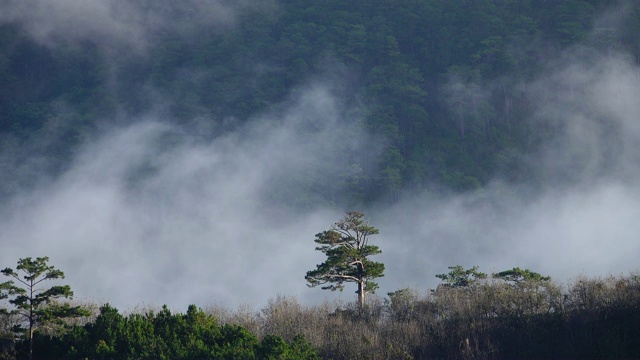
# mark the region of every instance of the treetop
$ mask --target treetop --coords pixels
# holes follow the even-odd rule
[[[536,272],[534,272],[528,269],[521,269],[518,267],[514,267],[513,269],[504,271],[497,273],[492,274],[493,277],[512,282],[517,283],[528,281],[549,281],[552,279],[548,276],[544,276]]]
[[[34,260],[30,257],[27,257],[19,260],[16,269],[24,273],[22,279],[20,278],[19,273],[10,268],[6,268],[0,272],[6,276],[12,277],[25,285],[35,285],[45,280],[64,279],[65,277],[64,273],[53,266],[46,266],[50,258],[46,257],[39,257]]]
[[[479,280],[486,279],[487,275],[488,274],[478,271],[478,266],[474,266],[469,269],[464,269],[460,264],[455,266],[449,266],[450,272],[446,274],[439,274],[435,276],[440,279],[445,283],[444,286],[453,287],[468,287],[475,284]]]

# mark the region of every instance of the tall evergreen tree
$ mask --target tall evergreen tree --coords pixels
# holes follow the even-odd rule
[[[26,330],[29,341],[29,359],[33,359],[33,334],[39,324],[46,321],[58,320],[64,318],[88,315],[86,311],[80,307],[72,307],[67,304],[57,304],[52,301],[59,298],[70,298],[74,295],[69,285],[58,285],[45,289],[38,286],[43,282],[49,280],[64,279],[64,273],[52,266],[47,265],[49,257],[39,257],[34,260],[30,257],[18,260],[17,271],[6,267],[1,273],[16,280],[18,284],[11,280],[0,284],[0,291],[2,296],[13,297],[8,302],[16,307],[14,313],[18,314],[28,327],[24,328],[20,327],[15,330],[21,331]]]
[[[343,291],[345,282],[355,282],[358,286],[357,292],[358,307],[361,312],[365,302],[365,294],[374,292],[378,285],[373,279],[383,276],[384,264],[370,260],[369,257],[382,252],[377,246],[368,244],[369,236],[378,234],[379,230],[369,224],[364,218],[364,214],[356,211],[348,211],[343,219],[334,224],[331,228],[316,235],[315,242],[321,245],[315,249],[327,254],[327,259],[314,270],[307,272],[305,279],[309,282],[310,288],[323,284],[322,289],[337,290]]]

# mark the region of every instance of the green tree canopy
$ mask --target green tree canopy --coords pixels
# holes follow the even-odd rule
[[[532,271],[528,269],[521,269],[515,266],[513,269],[500,272],[492,274],[493,277],[517,284],[522,282],[531,281],[550,281],[551,278]]]
[[[469,269],[465,269],[459,265],[454,266],[449,266],[450,272],[446,274],[439,274],[435,276],[440,279],[445,283],[443,285],[447,287],[468,287],[475,284],[480,280],[487,278],[487,274],[482,272],[478,272],[478,266],[474,266]]]
[[[366,293],[375,291],[379,285],[372,280],[384,275],[384,263],[370,261],[369,257],[382,252],[377,246],[368,244],[369,236],[378,234],[378,229],[369,225],[368,221],[364,220],[364,214],[356,211],[348,211],[344,218],[333,225],[329,230],[316,234],[315,242],[321,245],[315,249],[327,255],[326,261],[318,265],[316,269],[308,272],[305,278],[311,287],[322,285],[322,289],[337,290],[343,291],[345,281],[358,283],[358,302],[359,310],[363,309]]]
[[[286,360],[319,359],[315,350],[303,336],[296,336],[290,344],[277,335],[268,334],[261,340],[242,326],[228,323],[220,326],[217,319],[191,304],[185,314],[173,313],[165,305],[157,312],[135,313],[123,317],[116,308],[107,304],[102,307],[95,321],[82,326],[75,326],[61,336],[53,338],[36,337],[49,356],[56,359],[152,359],[279,359]]]
[[[6,268],[0,272],[4,275],[14,279],[0,284],[0,290],[5,297],[12,297],[8,302],[16,307],[13,312],[21,317],[27,327],[19,326],[14,330],[21,332],[28,330],[27,335],[29,342],[29,359],[33,358],[33,334],[39,324],[48,321],[58,321],[65,318],[89,315],[86,311],[79,306],[73,307],[68,304],[60,304],[52,301],[59,298],[72,298],[73,294],[69,285],[56,285],[47,289],[39,286],[42,282],[49,280],[64,279],[64,273],[52,266],[47,265],[49,257],[39,257],[34,260],[30,257],[19,260],[16,269]]]

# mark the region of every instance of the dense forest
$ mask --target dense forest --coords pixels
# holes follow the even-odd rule
[[[33,169],[19,164],[40,155],[39,171],[54,176],[63,172],[78,145],[91,140],[103,127],[126,122],[151,112],[206,141],[238,127],[253,116],[282,107],[286,99],[313,80],[326,81],[347,105],[341,120],[372,135],[375,143],[365,149],[347,148],[336,164],[317,164],[291,181],[289,196],[304,205],[305,200],[353,204],[397,198],[403,189],[445,188],[460,191],[478,188],[497,178],[516,183],[538,181],[525,154],[534,153],[540,144],[551,142],[564,126],[553,115],[539,116],[537,109],[547,101],[531,84],[552,65],[571,60],[622,53],[637,65],[640,61],[638,3],[612,0],[524,1],[495,0],[442,2],[432,1],[305,2],[293,0],[262,7],[239,8],[235,26],[220,29],[221,25],[198,24],[192,12],[181,10],[179,5],[140,3],[140,11],[164,11],[172,15],[172,28],[148,33],[142,49],[77,35],[75,41],[54,38],[44,43],[28,35],[18,19],[0,25],[0,129],[3,152],[13,155],[2,166],[16,175],[4,181],[1,191],[7,196],[36,182]],[[577,108],[589,105],[577,95],[567,107]],[[177,141],[175,133],[159,145],[168,147]],[[330,181],[316,175],[334,168]],[[602,131],[616,131],[605,123]]]
[[[230,258],[238,268],[248,263],[268,289],[280,279],[265,265],[246,255],[250,251],[291,255],[298,247],[282,244],[256,230],[275,218],[276,227],[303,219],[290,214],[320,207],[388,209],[391,214],[403,200],[474,194],[458,202],[481,203],[471,209],[472,225],[505,224],[498,216],[510,213],[509,200],[495,200],[500,211],[492,214],[478,198],[511,191],[529,195],[546,186],[554,188],[550,198],[571,186],[615,178],[627,200],[636,198],[623,190],[637,188],[640,135],[636,124],[638,100],[628,83],[640,83],[640,2],[629,0],[399,0],[340,1],[268,0],[263,2],[118,0],[103,7],[71,2],[64,13],[35,1],[10,0],[0,6],[0,182],[1,216],[13,226],[1,229],[2,239],[19,233],[11,221],[47,194],[43,189],[63,187],[65,180],[84,190],[72,171],[91,162],[91,148],[113,130],[153,120],[165,125],[126,162],[127,151],[107,146],[115,158],[95,163],[112,169],[89,167],[89,181],[121,179],[124,198],[140,199],[144,206],[128,208],[122,217],[100,218],[121,242],[99,233],[100,226],[80,216],[34,233],[41,236],[58,230],[65,239],[54,248],[82,254],[64,260],[84,270],[102,271],[96,260],[114,246],[123,271],[114,274],[140,281],[135,270],[148,266],[150,285],[167,292],[186,278],[195,283],[218,277],[246,276],[219,259]],[[385,295],[369,296],[364,307],[339,301],[308,305],[291,296],[275,296],[261,309],[189,306],[185,313],[163,306],[120,312],[114,305],[64,301],[71,289],[57,286],[43,298],[31,299],[11,283],[0,283],[0,359],[28,358],[45,359],[379,359],[640,358],[640,279],[638,275],[580,276],[565,284],[529,270],[514,269],[485,275],[475,267],[452,266],[449,273],[436,275],[443,283],[424,292],[398,284]],[[437,227],[432,233],[448,241],[462,259],[485,256],[502,246],[530,252],[534,245],[499,240],[485,247],[472,244],[487,227],[477,226],[462,232],[463,241]],[[423,263],[377,264],[376,278],[406,265],[407,272],[422,268],[429,259],[452,255],[449,247],[418,239],[424,246],[398,245],[391,259],[424,258]],[[207,154],[219,170],[185,171],[184,177],[167,177],[163,174],[191,168],[171,165],[187,158],[175,154],[215,143]],[[385,219],[413,236],[410,226],[435,226],[419,215]],[[212,214],[231,224],[208,237],[222,239],[204,246],[199,233],[209,231]],[[225,253],[218,248],[233,248],[232,233],[257,238],[251,248]],[[116,292],[123,280],[98,275],[90,280]],[[80,16],[88,10],[105,11],[117,25]],[[83,227],[79,237],[96,237],[82,242],[66,242],[67,227]],[[232,186],[209,190],[206,183],[227,175]],[[543,251],[553,260],[574,249],[550,246]],[[196,204],[200,199],[224,210],[208,213]],[[616,240],[615,223],[597,236]],[[312,237],[298,228],[275,236]],[[318,236],[331,256],[335,238]],[[146,133],[113,143],[135,145]],[[2,244],[10,247],[1,260],[16,253],[21,244]],[[177,216],[176,226],[156,230],[159,222],[169,222]],[[262,149],[258,141],[265,134],[275,139]],[[306,274],[312,285],[323,278],[313,271]],[[29,314],[29,299],[44,307]],[[237,151],[242,164],[223,158]],[[583,209],[598,203],[589,198],[577,206]],[[252,182],[267,183],[257,196]],[[153,248],[170,248],[171,256],[154,252]],[[435,221],[450,227],[449,218],[435,216]],[[56,207],[73,197],[60,197],[51,203]],[[230,199],[210,194],[239,192]],[[528,222],[515,215],[512,226]],[[447,207],[453,218],[461,207]],[[91,240],[104,247],[82,247]],[[56,271],[43,280],[61,277]],[[132,232],[116,232],[118,225]]]

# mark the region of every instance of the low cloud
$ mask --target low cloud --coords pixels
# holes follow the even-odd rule
[[[221,129],[215,139],[206,141],[166,122],[155,114],[124,122],[133,125],[111,129],[79,149],[68,169],[56,178],[34,182],[33,190],[13,196],[0,208],[0,241],[3,245],[0,263],[11,267],[19,257],[46,255],[67,274],[67,281],[79,297],[88,297],[126,309],[143,303],[184,307],[188,304],[237,306],[244,303],[260,305],[279,294],[299,296],[303,302],[316,302],[330,295],[305,286],[304,274],[324,259],[313,244],[314,234],[329,228],[347,209],[340,196],[358,164],[367,164],[378,155],[380,143],[366,132],[357,107],[342,103],[339,83],[314,82],[268,112],[248,120],[245,125]],[[640,101],[640,69],[625,54],[586,52],[580,48],[548,63],[548,72],[525,87],[535,113],[529,121],[550,131],[537,153],[519,155],[531,176],[525,184],[513,184],[496,179],[479,191],[461,194],[408,193],[397,204],[374,204],[362,210],[381,233],[372,239],[384,251],[377,259],[387,264],[386,276],[380,280],[380,295],[408,286],[424,291],[437,285],[436,275],[452,265],[478,266],[487,273],[517,266],[531,269],[565,282],[581,273],[595,276],[637,271],[640,200]],[[190,8],[197,21],[209,21],[219,27],[233,26],[234,16],[251,2],[193,2],[193,7],[166,2],[10,1],[0,16],[0,22],[18,22],[38,41],[51,44],[97,37],[143,50],[156,30],[182,31],[168,20],[175,8]],[[37,178],[43,175],[46,159],[16,165],[3,155],[0,183],[8,183],[14,169]],[[474,84],[474,88],[452,88],[453,93],[465,97],[493,92],[491,84]],[[482,112],[486,98],[478,96],[478,107],[454,103],[462,113]],[[218,119],[202,119],[215,133]],[[342,297],[350,301],[355,287],[348,288]],[[7,139],[1,146],[11,149],[20,147]]]
[[[424,290],[437,286],[436,274],[448,272],[447,267],[458,264],[468,267],[477,265],[486,272],[495,272],[515,267],[528,268],[550,276],[561,282],[567,282],[581,274],[596,276],[634,272],[639,270],[635,258],[640,252],[640,225],[636,220],[640,214],[640,126],[638,120],[640,109],[640,69],[625,54],[569,53],[549,67],[548,73],[529,85],[529,96],[536,111],[531,122],[552,132],[536,154],[522,154],[521,162],[527,164],[531,177],[523,184],[514,185],[497,179],[488,186],[475,192],[448,196],[428,194],[423,196],[409,195],[409,199],[394,206],[376,211],[376,218],[384,236],[381,246],[385,251],[381,256],[387,264],[387,275],[381,283],[385,289],[412,287]]]
[[[296,295],[306,302],[317,302],[330,294],[305,287],[304,274],[324,259],[314,249],[313,236],[341,218],[344,204],[313,203],[300,212],[294,197],[303,192],[291,188],[299,177],[337,179],[346,153],[361,153],[375,148],[376,140],[367,137],[357,121],[346,121],[348,111],[328,86],[316,85],[272,112],[206,144],[152,118],[112,132],[85,148],[71,169],[50,187],[35,192],[15,203],[3,225],[2,242],[11,244],[3,254],[4,263],[23,255],[46,254],[66,272],[76,291],[126,307],[141,303],[168,303],[176,306],[220,304],[233,307],[243,303],[258,305],[279,294]],[[566,283],[580,273],[595,276],[636,271],[640,211],[639,134],[635,117],[640,87],[634,79],[636,68],[623,57],[602,57],[590,64],[568,62],[532,85],[533,98],[540,102],[536,121],[557,123],[555,137],[524,161],[535,162],[532,172],[542,183],[535,186],[509,184],[498,180],[476,192],[454,195],[412,194],[392,206],[374,206],[365,210],[372,224],[382,232],[373,239],[384,250],[378,259],[387,265],[386,276],[381,279],[381,295],[407,286],[423,290],[437,286],[435,275],[453,265],[478,266],[487,273],[517,267],[529,268]],[[350,301],[352,289],[348,288],[342,297]]]
[[[110,48],[126,48],[142,53],[152,42],[155,36],[161,33],[174,33],[186,39],[197,29],[205,28],[215,31],[222,31],[234,27],[237,23],[239,14],[248,11],[259,11],[272,15],[276,3],[268,0],[260,2],[215,0],[211,1],[189,0],[177,2],[168,0],[152,1],[110,0],[87,1],[77,0],[43,1],[33,0],[8,0],[3,2],[3,10],[0,14],[0,24],[5,23],[19,24],[26,33],[39,43],[53,47],[58,44],[85,41],[92,42]]]
[[[66,272],[68,281],[79,296],[91,297],[125,308],[142,303],[181,306],[194,303],[204,306],[215,303],[232,306],[244,303],[259,304],[278,294],[296,295],[307,300],[318,295],[305,286],[304,274],[320,261],[314,251],[313,235],[328,227],[341,216],[342,210],[315,204],[302,211],[297,199],[286,199],[306,193],[304,177],[321,178],[327,183],[344,169],[344,154],[366,148],[368,153],[376,152],[375,143],[364,136],[356,118],[344,119],[345,106],[324,85],[313,85],[283,105],[282,110],[256,118],[246,125],[208,142],[204,142],[150,116],[131,126],[110,131],[82,149],[70,169],[50,185],[16,197],[4,209],[0,241],[4,244],[1,261],[9,265],[20,257],[49,255],[53,264]],[[317,168],[318,164],[328,164],[334,168]]]

